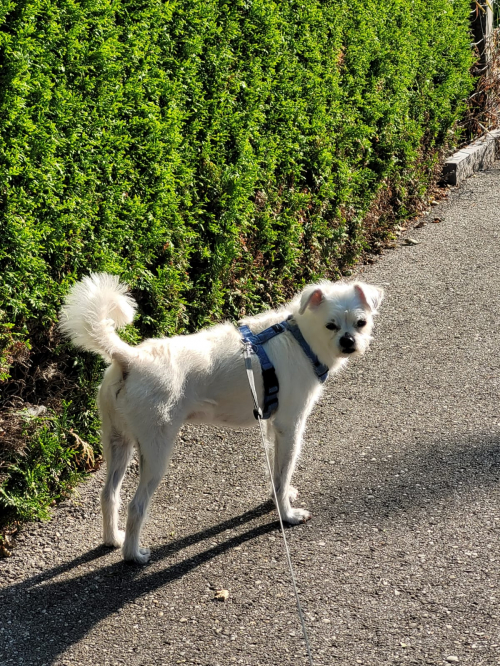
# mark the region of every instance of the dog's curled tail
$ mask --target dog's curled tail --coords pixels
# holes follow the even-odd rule
[[[135,314],[136,304],[132,297],[127,293],[128,287],[119,281],[117,276],[104,273],[94,273],[84,278],[73,286],[67,295],[60,313],[60,328],[64,335],[70,338],[75,346],[98,353],[107,361],[116,360],[125,370],[135,355],[135,351],[117,335],[116,330],[132,322]]]

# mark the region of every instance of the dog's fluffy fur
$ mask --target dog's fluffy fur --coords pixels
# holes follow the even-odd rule
[[[102,424],[102,443],[107,466],[107,479],[101,496],[104,544],[123,548],[123,558],[140,563],[148,562],[150,551],[139,546],[140,533],[150,499],[165,473],[177,433],[184,422],[213,424],[238,428],[254,426],[253,403],[245,370],[240,333],[232,323],[219,324],[191,335],[146,340],[134,348],[121,340],[115,329],[132,322],[136,305],[116,276],[105,274],[92,274],[73,286],[61,311],[61,330],[79,347],[99,354],[110,363],[104,375],[98,398]],[[292,314],[306,340],[322,362],[334,373],[352,356],[363,354],[370,342],[374,316],[383,296],[382,289],[362,283],[333,283],[324,281],[307,287],[285,307],[242,320],[254,332],[259,332]],[[306,510],[290,506],[296,494],[290,483],[300,448],[306,420],[322,389],[310,361],[291,334],[286,331],[266,343],[266,350],[276,370],[280,385],[278,410],[265,424],[267,440],[274,449],[273,475],[282,518],[293,525],[307,520],[311,517]],[[125,471],[135,445],[140,453],[140,482],[129,507],[125,534],[118,529],[119,494]],[[259,362],[254,357],[253,364],[259,399],[262,405],[263,388]]]

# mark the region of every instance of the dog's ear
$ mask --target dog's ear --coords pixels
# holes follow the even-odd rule
[[[308,307],[312,309],[316,308],[323,302],[324,298],[323,291],[319,288],[311,288],[305,290],[302,295],[301,300],[299,314],[303,314]]]
[[[383,289],[363,283],[356,283],[354,287],[364,307],[375,313],[383,300],[384,294]]]

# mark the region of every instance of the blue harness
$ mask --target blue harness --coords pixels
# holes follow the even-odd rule
[[[239,327],[243,342],[249,344],[259,360],[261,367],[264,389],[264,404],[261,416],[254,410],[255,418],[269,419],[272,414],[278,409],[279,403],[278,398],[279,384],[275,369],[270,360],[263,346],[267,342],[274,337],[286,331],[290,332],[301,347],[306,355],[310,360],[318,380],[322,383],[327,379],[329,370],[325,364],[321,363],[304,338],[291,314],[288,319],[272,326],[257,334],[253,334],[247,325]]]

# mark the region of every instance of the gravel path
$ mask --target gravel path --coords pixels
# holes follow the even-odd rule
[[[362,278],[385,286],[387,291],[371,352],[331,382],[309,422],[304,451],[295,480],[302,500],[315,516],[308,524],[287,530],[316,666],[459,664],[474,666],[500,665],[500,408],[499,403],[500,163],[473,178],[432,211],[427,225],[408,234],[418,245],[402,244],[362,271]],[[143,568],[123,564],[118,552],[101,547],[98,494],[103,482],[103,469],[79,488],[78,494],[55,510],[51,523],[26,525],[11,558],[0,562],[0,664],[169,666],[173,664],[282,666],[307,664],[275,514],[267,490],[257,429],[239,432],[189,427],[183,430],[168,476],[153,501],[143,540],[152,546],[152,562]],[[137,468],[133,466],[126,477],[125,495],[128,500],[136,482]],[[216,589],[230,592],[226,602],[213,600]],[[430,222],[435,215],[443,219],[438,225]]]

